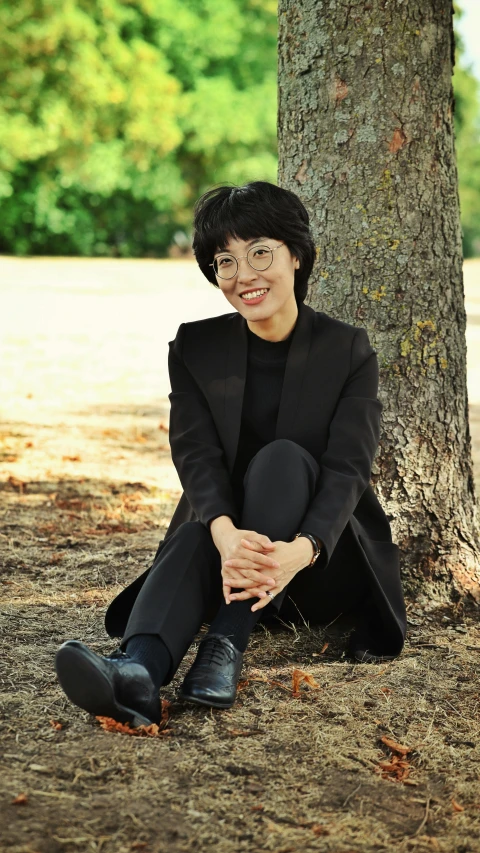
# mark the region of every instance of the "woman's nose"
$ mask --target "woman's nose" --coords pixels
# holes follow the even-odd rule
[[[247,258],[241,258],[237,261],[238,265],[238,269],[237,278],[239,282],[250,281],[254,280],[256,277],[256,271],[252,268],[248,262]]]

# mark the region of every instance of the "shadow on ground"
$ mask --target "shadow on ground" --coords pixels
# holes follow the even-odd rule
[[[445,611],[423,616],[409,603],[409,638],[398,661],[372,665],[355,664],[345,658],[346,637],[340,626],[258,626],[249,645],[236,703],[230,711],[197,708],[178,701],[175,693],[195,654],[206,625],[197,636],[173,681],[160,693],[170,703],[167,729],[155,739],[102,731],[96,720],[70,704],[58,687],[53,664],[56,647],[67,638],[80,638],[100,654],[110,652],[117,645],[103,631],[105,607],[120,589],[149,565],[179,497],[137,480],[125,481],[82,476],[82,462],[75,463],[77,474],[28,480],[11,474],[0,488],[2,519],[2,613],[1,696],[2,726],[1,838],[10,853],[56,853],[62,851],[208,851],[330,851],[419,850],[478,850],[478,662],[480,638],[477,624]],[[393,742],[408,748],[401,782],[395,774],[395,753],[385,744]],[[144,448],[120,433],[111,445],[127,446],[137,463]],[[312,677],[294,690],[292,675],[296,669]],[[15,428],[9,442],[26,440]]]

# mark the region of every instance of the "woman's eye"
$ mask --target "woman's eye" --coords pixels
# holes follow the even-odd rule
[[[218,266],[223,266],[227,265],[232,262],[231,259],[232,258],[225,257],[224,258],[218,259],[217,262]]]
[[[264,249],[259,249],[261,248],[254,250],[254,256],[257,257],[262,257],[265,253],[266,255],[266,250]]]

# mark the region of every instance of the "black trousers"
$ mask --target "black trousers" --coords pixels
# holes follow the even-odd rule
[[[130,637],[142,633],[158,634],[172,654],[173,667],[166,684],[171,680],[202,624],[211,622],[223,600],[220,555],[207,528],[200,521],[184,522],[166,540],[133,606],[121,644],[122,649]],[[298,444],[288,439],[279,439],[267,444],[250,461],[241,486],[235,487],[238,506],[242,507],[240,527],[268,535],[271,540],[290,541],[298,530],[316,490],[320,468],[313,456]],[[315,565],[300,570],[292,580],[263,610],[260,621],[265,622],[278,615],[283,621],[297,622],[304,620],[314,624],[326,624],[340,615],[357,609],[368,594],[367,579],[351,558],[351,543],[343,534],[326,568],[321,573]]]

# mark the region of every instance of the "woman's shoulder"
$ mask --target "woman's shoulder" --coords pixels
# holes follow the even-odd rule
[[[185,330],[189,337],[198,335],[202,336],[211,334],[224,330],[227,335],[232,329],[234,324],[241,320],[241,315],[236,311],[209,317],[183,323]],[[327,329],[338,335],[345,335],[350,339],[355,336],[359,329],[363,329],[366,331],[365,327],[354,325],[328,314],[324,311],[314,309],[302,302],[303,309],[312,313],[314,324],[317,330],[323,330]]]

